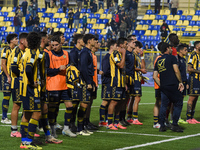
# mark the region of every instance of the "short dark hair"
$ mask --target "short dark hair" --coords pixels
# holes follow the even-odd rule
[[[182,50],[186,47],[188,47],[188,45],[184,43],[185,44],[181,44],[177,47],[177,51],[180,52],[180,50]]]
[[[110,40],[107,45],[108,49],[110,49],[110,47],[116,44],[116,40]]]
[[[60,31],[56,31],[58,32],[54,32],[53,35],[54,36],[59,36],[60,38],[61,35],[65,35]]]
[[[77,44],[77,42],[79,39],[83,39],[83,36],[85,35],[81,34],[75,34],[74,39],[74,43]]]
[[[169,36],[169,40],[170,42],[174,40],[174,38],[178,35],[174,33],[171,33]]]
[[[196,47],[200,42],[200,41],[195,41],[194,44],[194,48],[196,48]]]
[[[124,44],[125,41],[127,41],[127,39],[123,37],[122,37],[118,39],[117,42],[117,46],[120,46],[120,44]]]
[[[83,40],[86,45],[88,41],[88,40],[95,39],[95,36],[92,34],[86,34],[83,36]]]
[[[128,38],[127,41],[129,43],[134,40],[130,38]]]
[[[137,41],[135,41],[135,47],[137,47],[142,48],[143,46],[143,44],[141,42]]]
[[[26,38],[24,39],[26,39],[28,35],[29,34],[24,32],[19,35],[19,40],[22,39]]]
[[[28,47],[28,48],[32,49],[36,49],[40,47],[41,39],[41,38],[37,32],[30,32],[27,37]]]
[[[164,42],[160,42],[158,45],[158,50],[161,51],[162,45]]]
[[[128,39],[132,37],[136,37],[136,35],[130,35],[126,37],[128,38],[126,39]]]
[[[164,42],[162,45],[161,50],[160,50],[162,54],[166,52],[167,51],[167,47],[168,49],[171,45],[167,43]]]
[[[51,41],[55,41],[59,43],[61,43],[61,40],[59,36],[53,36],[51,39]]]
[[[43,32],[41,32],[38,34],[42,37],[40,38],[45,37],[46,37],[47,33],[42,31]]]
[[[8,37],[7,35],[6,39],[9,45],[11,43],[9,42],[18,36],[16,33],[11,33],[13,34],[8,34]]]

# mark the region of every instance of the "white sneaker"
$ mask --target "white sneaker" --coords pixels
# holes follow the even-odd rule
[[[94,133],[90,131],[85,129],[84,131],[89,134],[93,134]]]
[[[160,128],[160,124],[158,123],[154,125],[153,124],[153,128]]]
[[[1,119],[1,123],[7,124],[11,124],[11,120],[10,120],[7,118],[3,119]]]
[[[85,131],[85,130],[81,130],[83,131],[77,132],[77,135],[89,136],[90,134]]]
[[[62,130],[63,128],[60,124],[56,123],[55,127],[56,131],[58,129]]]
[[[65,135],[69,136],[70,137],[76,137],[77,135],[73,133],[72,133],[70,129],[66,129],[68,130],[62,130],[62,134]]]

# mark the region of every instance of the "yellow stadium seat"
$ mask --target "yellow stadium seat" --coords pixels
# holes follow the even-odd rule
[[[154,20],[155,19],[155,15],[150,15],[149,18],[150,20]]]
[[[112,19],[112,14],[108,14],[107,17],[107,19]]]
[[[183,24],[182,25],[184,26],[188,26],[189,25],[189,21],[188,20],[184,20]]]
[[[151,25],[157,25],[158,24],[157,20],[153,20]]]
[[[1,12],[7,12],[7,7],[2,7]]]
[[[98,24],[94,24],[92,28],[93,29],[99,29],[99,28]]]
[[[174,19],[173,15],[169,15],[167,18],[167,20],[174,20]]]
[[[152,30],[152,31],[151,35],[154,36],[158,35],[157,34],[157,30]]]
[[[189,15],[189,14],[188,10],[184,10],[182,15]]]
[[[173,25],[170,25],[168,26],[171,32],[173,29]]]
[[[142,30],[142,25],[137,25],[136,28],[136,30]]]
[[[23,22],[21,27],[26,27],[26,22]]]
[[[44,20],[45,23],[48,23],[49,22],[49,18],[46,17]]]
[[[101,35],[106,35],[107,34],[106,29],[103,29],[101,33]]]
[[[183,32],[182,31],[178,31],[177,34],[177,36],[182,36]]]
[[[52,23],[52,28],[56,28],[57,27],[57,23]]]
[[[87,24],[91,24],[91,21],[92,19],[87,18]]]
[[[46,13],[52,13],[52,8],[47,8]]]
[[[12,12],[13,8],[12,7],[8,7],[7,10],[7,12]]]
[[[163,20],[159,20],[158,24],[156,25],[162,25],[163,24]]]
[[[149,20],[149,15],[144,15],[143,20]]]
[[[178,20],[176,25],[179,26],[181,26],[183,24],[182,20]]]
[[[142,28],[142,30],[147,30],[149,26],[147,25],[143,25]]]
[[[46,28],[50,28],[51,27],[51,23],[47,22],[49,23],[46,23]]]
[[[0,27],[5,26],[5,22],[1,21],[0,23]]]
[[[12,30],[12,27],[6,27],[8,28],[4,31],[8,32],[12,32],[13,28]]]
[[[198,32],[197,31],[196,36],[200,36],[200,32]]]
[[[82,28],[79,28],[76,33],[80,34],[83,30]]]
[[[192,26],[187,26],[185,31],[192,31]]]
[[[53,17],[54,18],[60,18],[59,13],[55,13]]]
[[[104,29],[105,28],[105,24],[100,24],[98,29]]]
[[[53,8],[51,13],[56,13],[58,9],[55,7]]]
[[[189,13],[189,15],[193,15],[192,16],[195,14],[195,10],[191,9]]]
[[[15,15],[15,13],[13,12],[9,12],[8,17],[14,17]]]
[[[67,21],[68,23],[67,18],[62,18],[61,22],[59,23],[67,23]]]
[[[175,15],[173,19],[175,20],[179,20],[180,19],[180,15]]]
[[[80,15],[80,18],[84,17],[83,16],[82,12]]]
[[[191,31],[196,31],[194,32],[198,31],[199,27],[198,29],[198,26],[193,26]]]
[[[170,15],[170,13],[171,13],[169,9],[167,11],[166,9],[164,15]]]
[[[171,31],[171,33],[175,33],[176,35],[176,31]]]
[[[12,26],[11,25],[11,22],[7,21],[9,22],[5,22],[5,26],[8,27]]]
[[[147,36],[150,36],[151,34],[151,30],[146,30],[145,34],[143,35]]]
[[[65,18],[65,13],[60,13],[60,18]]]
[[[54,28],[54,32],[60,31],[59,30],[59,28]]]
[[[192,21],[198,21],[199,19],[198,15],[194,15],[192,18]]]
[[[65,28],[60,28],[60,30],[63,34],[65,32]]]
[[[100,19],[106,19],[106,14],[101,14],[100,17]]]
[[[92,24],[96,24],[96,18],[95,20],[94,18],[90,20],[91,25]]]
[[[42,17],[40,17],[40,23],[43,22],[44,22],[44,18]]]
[[[38,11],[38,16],[40,19],[43,15],[43,13],[39,12]]]
[[[159,15],[165,15],[165,13],[163,9],[161,9]]]
[[[2,16],[0,16],[0,21],[1,23],[4,19],[4,17]]]
[[[99,14],[103,14],[104,10],[102,9],[98,9],[100,10],[96,13]]]

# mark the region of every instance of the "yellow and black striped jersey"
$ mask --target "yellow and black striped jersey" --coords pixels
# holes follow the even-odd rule
[[[67,87],[74,89],[74,86],[78,86],[79,84],[79,78],[80,72],[75,66],[71,65],[69,65],[66,70],[66,77]]]
[[[8,70],[8,66],[10,66],[10,62],[8,60],[10,54],[12,50],[9,46],[8,46],[4,48],[1,53],[1,59],[6,59],[6,61],[7,59],[6,64]],[[1,75],[3,72],[3,70],[1,66]],[[9,74],[9,70],[6,71],[8,71]]]
[[[26,72],[26,67],[31,65],[33,74],[33,79],[34,83],[36,81],[39,83],[37,88],[34,88],[34,97],[40,97],[39,93],[41,89],[40,84],[39,66],[39,61],[40,61],[39,57],[39,53],[38,50],[27,49],[25,53],[23,55],[21,59],[20,71],[20,75],[19,79],[20,83],[20,95],[24,96],[25,98],[27,91],[27,85],[30,85],[30,81],[28,79]],[[42,59],[41,55],[40,56]]]
[[[15,47],[17,48],[13,49],[8,58],[9,65],[7,67],[8,70],[10,75],[11,75],[11,80],[12,78],[11,83],[11,89],[15,88],[14,87],[14,82],[17,77],[19,77],[19,75],[15,74],[11,68],[12,66],[18,68],[16,69],[20,70],[21,58],[24,52],[25,51],[22,51],[19,47]]]
[[[111,84],[112,88],[114,86],[119,87],[123,87],[125,86],[125,82],[124,79],[126,78],[123,78],[122,69],[121,69],[116,65],[119,63],[120,63],[122,58],[121,53],[120,53],[117,51],[113,51],[111,54],[109,60],[110,58],[110,62],[111,76]]]
[[[133,52],[135,56],[135,68],[140,68],[141,70],[141,63],[140,59],[137,54]],[[139,81],[140,83],[141,79],[141,73],[137,71],[135,71],[135,81]]]
[[[189,55],[188,62],[189,65],[192,65],[192,68],[195,70],[200,70],[200,56],[197,52],[196,54],[196,51],[194,51],[190,54],[192,55]],[[190,75],[195,75],[195,78],[198,79],[199,78],[199,74],[197,73],[190,73]]]

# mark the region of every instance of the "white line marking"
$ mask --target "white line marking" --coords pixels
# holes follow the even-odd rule
[[[138,145],[127,147],[116,149],[114,150],[124,150],[136,148],[144,147],[157,144],[163,143],[167,142],[174,141],[187,138],[193,137],[200,136],[200,133],[196,134],[190,135],[178,137],[165,140],[159,141],[157,141],[149,143]]]
[[[121,134],[134,135],[139,135],[146,136],[150,136],[163,137],[180,137],[178,136],[173,136],[163,135],[149,134],[136,133],[122,132],[108,131],[95,131],[97,132],[104,133],[108,133]]]

